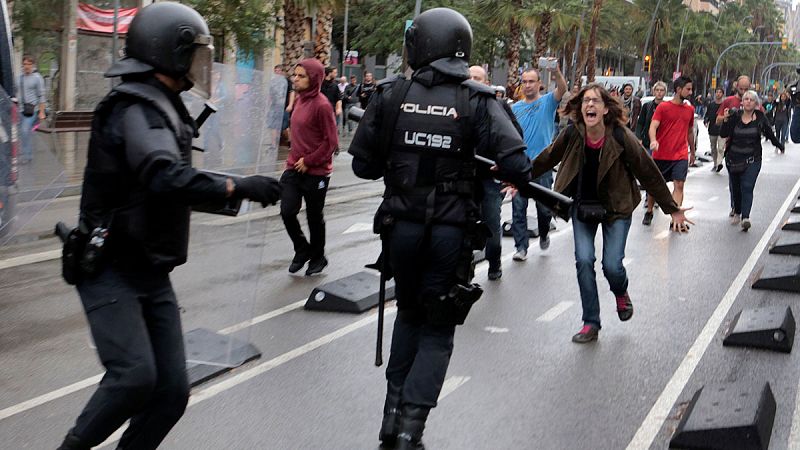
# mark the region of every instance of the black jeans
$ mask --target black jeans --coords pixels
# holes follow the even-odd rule
[[[426,243],[423,225],[399,220],[393,229],[390,243],[391,261],[395,278],[399,312],[395,322],[386,376],[388,383],[402,386],[402,403],[435,408],[445,378],[453,348],[455,325],[432,325],[427,322],[423,303],[425,297],[442,295],[455,284],[455,269],[464,233],[461,228],[447,225],[433,225]]]
[[[167,273],[132,273],[108,268],[95,278],[80,282],[78,289],[100,360],[107,371],[95,392],[78,418],[72,432],[87,446],[97,446],[130,418],[130,424],[120,440],[120,449],[155,449],[183,414],[189,398],[189,386],[186,371],[185,356],[179,311],[176,298]]]
[[[323,210],[330,177],[326,176],[303,174],[293,170],[288,170],[283,173],[280,180],[283,187],[280,206],[281,215],[287,231],[292,241],[296,255],[308,259],[320,258],[324,256],[325,238],[325,225]],[[301,207],[302,199],[306,204],[306,213],[310,236],[310,244],[304,235],[297,217]]]

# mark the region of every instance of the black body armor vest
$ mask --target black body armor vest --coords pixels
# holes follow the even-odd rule
[[[113,89],[95,110],[85,172],[81,202],[81,224],[89,230],[99,226],[109,228],[108,249],[111,263],[127,268],[170,271],[187,260],[190,207],[162,195],[153,194],[141,183],[140,176],[148,171],[154,162],[161,160],[173,161],[181,159],[191,164],[191,143],[196,131],[194,123],[185,122],[167,95],[157,87],[140,82],[124,82]],[[141,123],[141,133],[127,142],[122,141],[120,129]]]
[[[467,87],[457,84],[442,84],[430,87],[401,79],[394,82],[385,105],[387,109],[400,106],[393,129],[389,129],[392,115],[384,110],[385,133],[391,133],[386,160],[385,180],[386,188],[382,210],[396,218],[421,223],[440,223],[461,225],[476,219],[474,143],[469,114],[469,91]]]

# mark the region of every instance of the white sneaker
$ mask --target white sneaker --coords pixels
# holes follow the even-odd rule
[[[730,222],[732,225],[736,225],[740,223],[741,221],[741,215],[739,214],[733,214],[735,215],[731,216]]]
[[[742,231],[748,231],[751,227],[751,223],[749,219],[750,218],[743,218],[741,224]]]
[[[527,258],[527,250],[523,249],[519,249],[513,256],[513,260],[518,261],[525,261]]]

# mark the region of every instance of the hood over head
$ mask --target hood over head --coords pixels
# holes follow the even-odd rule
[[[296,93],[301,97],[306,97],[315,95],[320,93],[321,86],[324,79],[324,67],[321,62],[314,58],[309,58],[301,61],[296,65],[303,67],[306,71],[310,81],[309,89]]]

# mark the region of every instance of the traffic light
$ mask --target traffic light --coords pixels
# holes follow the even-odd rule
[[[784,37],[785,38],[782,38],[781,48],[784,50],[787,50],[788,48],[788,38]]]
[[[717,78],[714,76],[712,76],[711,81],[711,87],[712,89],[716,89],[717,85]]]
[[[644,59],[644,65],[643,70],[646,72],[650,72],[651,70],[651,57],[650,55],[646,55]]]

